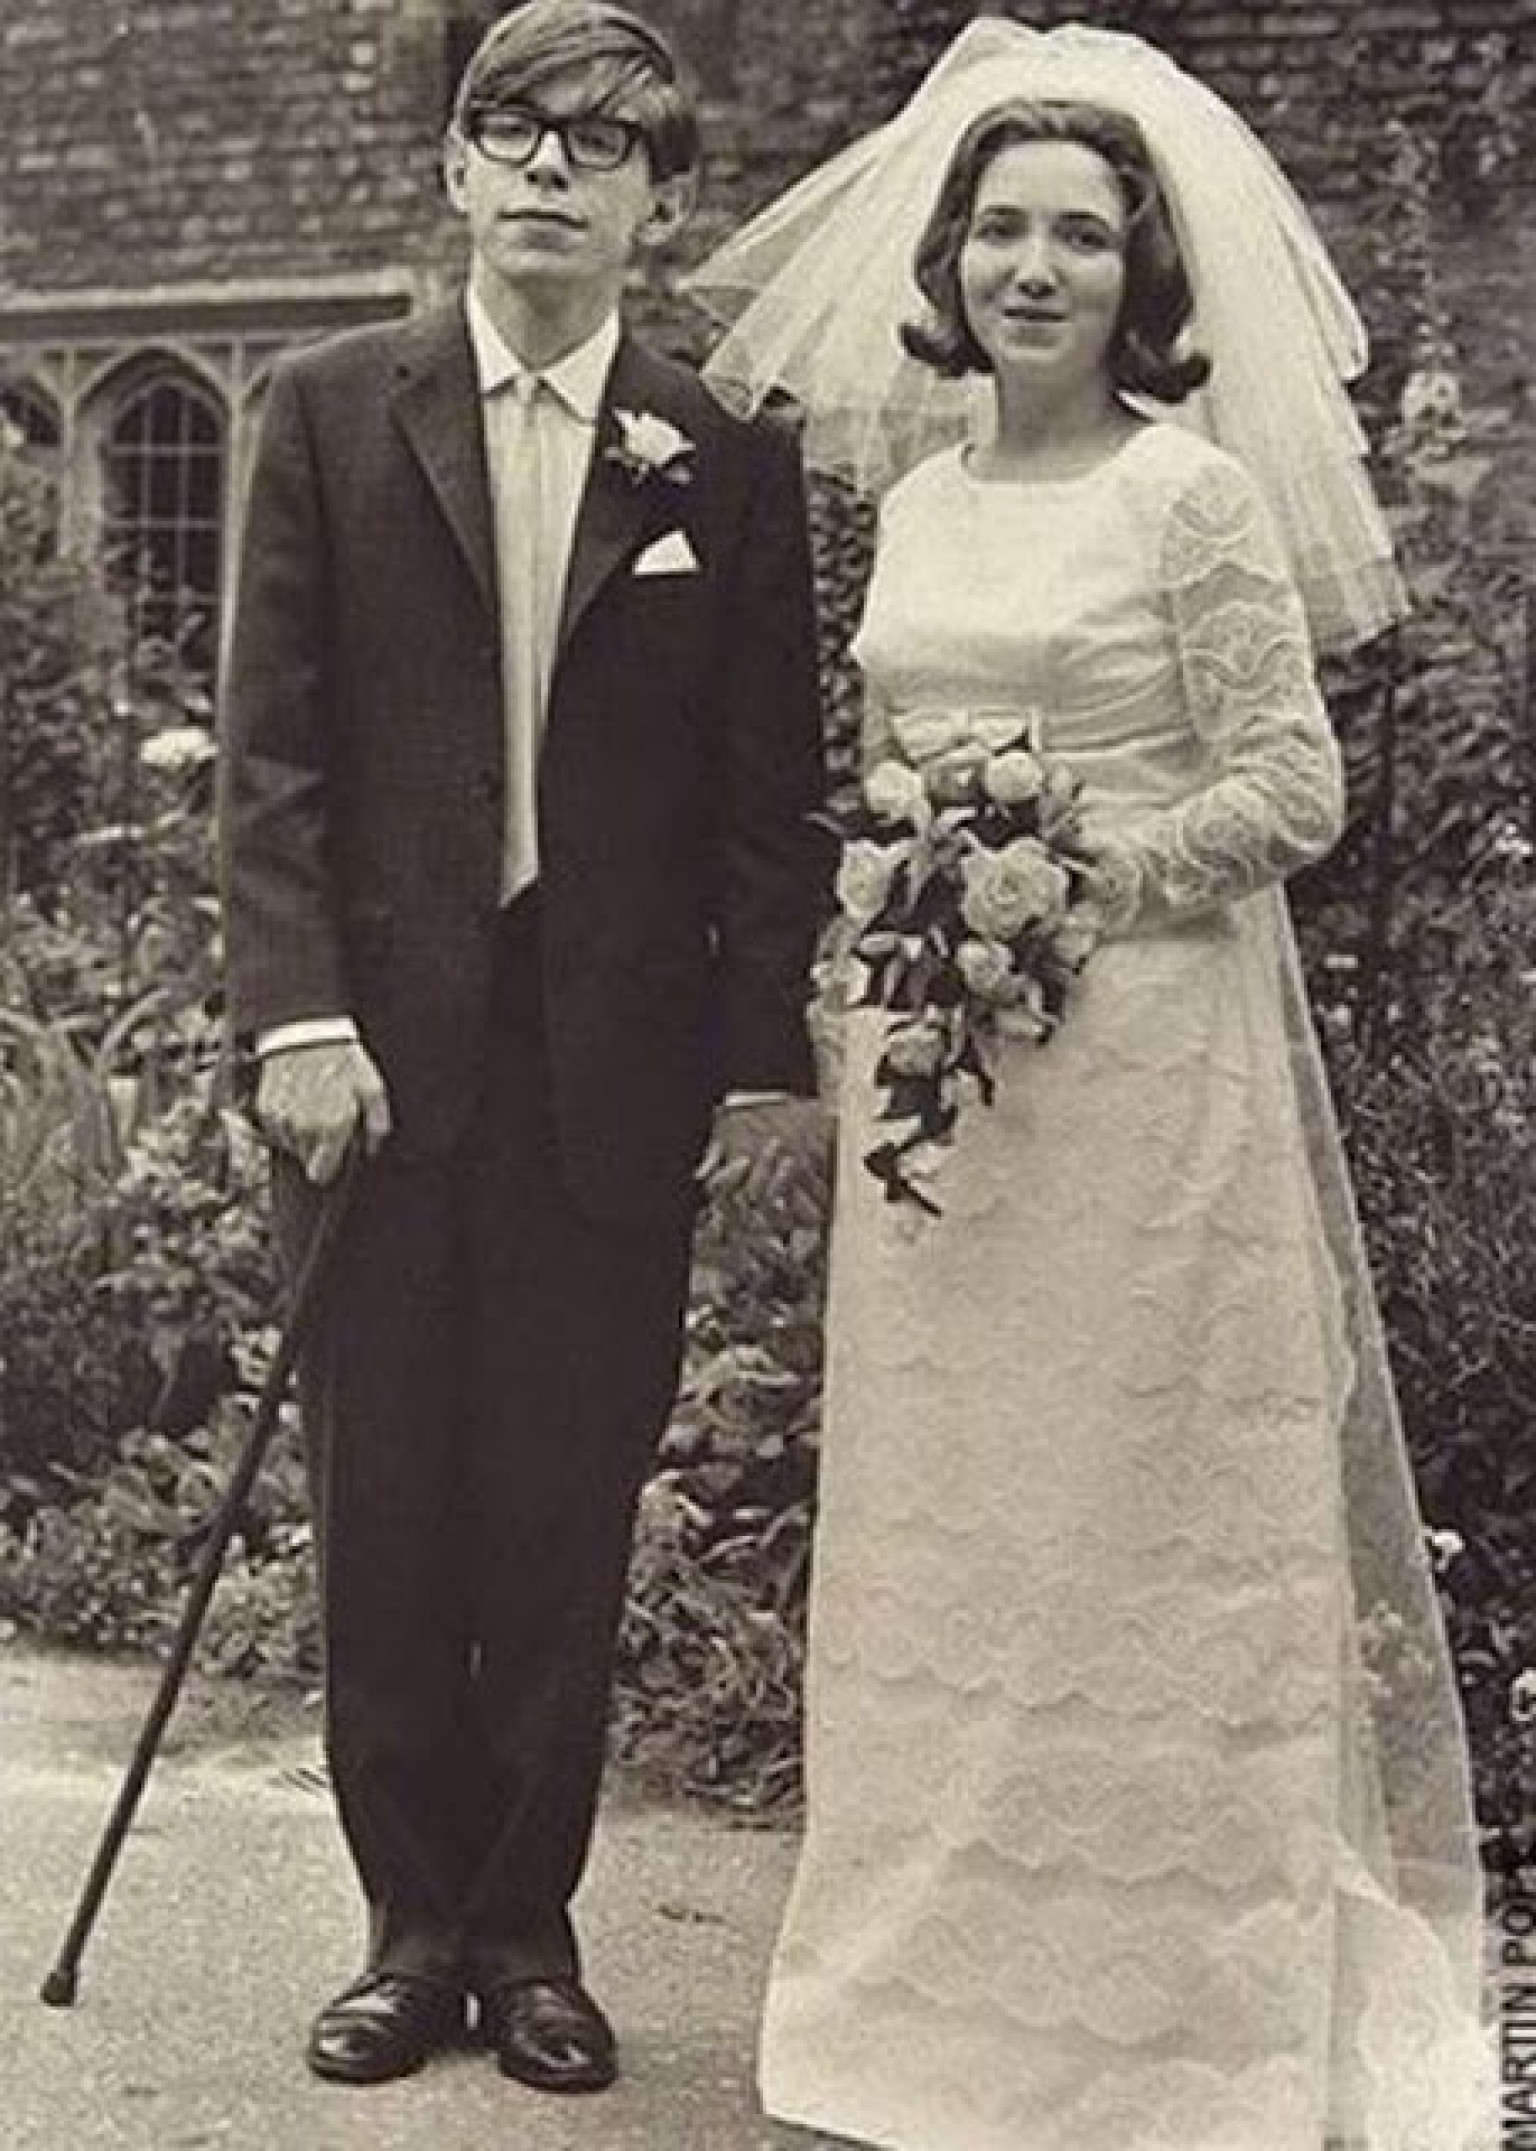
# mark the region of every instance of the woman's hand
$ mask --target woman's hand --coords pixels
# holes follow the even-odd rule
[[[296,1158],[312,1183],[323,1186],[334,1180],[359,1129],[369,1156],[374,1155],[388,1137],[392,1122],[386,1086],[375,1062],[360,1042],[331,1041],[283,1047],[261,1057],[255,1104],[256,1119],[271,1144]]]
[[[1079,848],[1089,861],[1084,899],[1096,915],[1105,934],[1121,931],[1135,919],[1141,904],[1141,879],[1133,851],[1126,841],[1089,830],[1080,835]]]

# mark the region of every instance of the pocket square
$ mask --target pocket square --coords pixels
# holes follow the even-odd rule
[[[673,530],[650,544],[635,559],[633,573],[637,576],[695,573],[699,571],[699,560],[686,534],[680,530]]]

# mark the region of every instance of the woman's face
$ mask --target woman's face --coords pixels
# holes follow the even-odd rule
[[[1011,145],[994,157],[980,178],[958,264],[961,296],[969,329],[997,375],[1068,390],[1105,377],[1105,357],[1116,327],[1125,290],[1128,214],[1124,196],[1111,166],[1097,151],[1071,141],[1034,141]]]

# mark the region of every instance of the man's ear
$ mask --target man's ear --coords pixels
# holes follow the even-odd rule
[[[655,184],[651,206],[641,224],[638,233],[639,244],[647,248],[660,248],[678,235],[692,215],[698,196],[697,174],[691,171],[678,174]]]
[[[450,127],[444,137],[441,160],[444,185],[448,200],[455,211],[462,215],[465,210],[465,170],[468,153],[468,145],[457,127]]]

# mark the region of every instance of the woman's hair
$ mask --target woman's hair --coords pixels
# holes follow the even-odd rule
[[[901,341],[912,355],[947,377],[990,371],[990,361],[976,340],[965,314],[959,266],[981,180],[996,157],[1014,146],[1042,141],[1078,143],[1100,155],[1115,174],[1128,210],[1124,297],[1107,357],[1108,375],[1118,388],[1175,403],[1209,378],[1209,361],[1197,352],[1176,350],[1194,307],[1189,279],[1141,130],[1127,117],[1084,101],[1015,100],[992,109],[971,123],[955,149],[914,258],[914,275],[932,313],[927,322],[902,324]]]
[[[696,106],[669,45],[655,29],[611,0],[526,0],[492,25],[474,51],[459,82],[451,122],[461,133],[481,111],[534,98],[541,87],[559,78],[579,77],[588,92],[589,108],[628,121],[640,129],[654,179],[663,180],[694,171],[700,160],[700,133]]]

